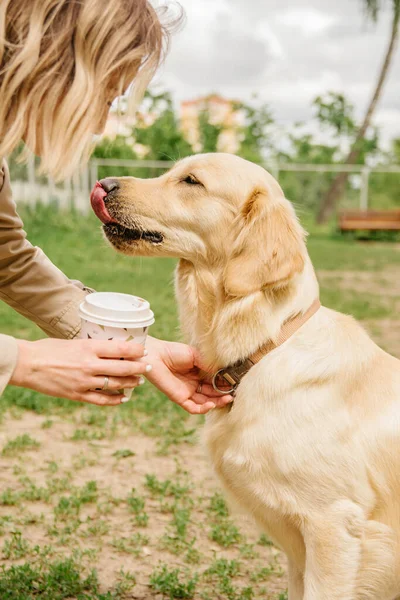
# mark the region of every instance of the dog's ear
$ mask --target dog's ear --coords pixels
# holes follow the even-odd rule
[[[302,271],[304,267],[305,247],[304,241],[305,233],[298,221],[294,211],[290,203],[282,197],[276,200],[268,189],[262,189],[256,188],[243,206],[240,214],[235,225],[236,229],[232,252],[224,273],[224,285],[227,296],[242,297],[266,288],[280,288],[285,286],[295,274]]]

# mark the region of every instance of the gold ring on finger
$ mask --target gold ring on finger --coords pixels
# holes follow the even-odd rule
[[[102,389],[102,391],[107,391],[109,386],[109,377],[107,376],[105,376],[104,383]]]

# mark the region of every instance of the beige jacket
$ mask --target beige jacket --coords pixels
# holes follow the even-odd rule
[[[88,292],[80,282],[70,281],[45,255],[39,248],[34,247],[27,241],[22,222],[16,211],[12,197],[7,164],[0,159],[0,298],[24,316],[33,321],[50,337],[71,339],[79,333],[80,325],[77,308],[79,304]],[[16,365],[18,351],[17,342],[14,338],[0,334],[0,396],[8,383]]]

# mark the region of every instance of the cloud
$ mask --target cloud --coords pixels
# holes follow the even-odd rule
[[[305,8],[291,8],[282,13],[278,14],[277,19],[280,23],[289,28],[294,29],[296,33],[300,26],[300,28],[305,35],[314,35],[326,31],[330,26],[336,22],[336,17],[309,7]]]
[[[191,44],[190,52],[182,50],[188,41],[181,40],[180,47],[173,54],[168,64],[168,68],[172,70],[176,77],[184,80],[186,84],[192,84],[196,89],[209,87],[221,88],[243,84],[247,86],[257,86],[263,75],[269,55],[267,43],[263,40],[257,39],[249,32],[238,29],[230,18],[221,14],[216,16],[213,23],[207,23],[207,35],[205,40],[201,38]]]
[[[187,14],[186,26],[183,31],[172,39],[172,51],[158,80],[171,88],[178,99],[187,99],[215,91],[224,95],[247,100],[255,93],[270,106],[279,122],[294,122],[311,116],[310,103],[315,96],[329,90],[344,92],[355,105],[360,118],[372,92],[386,49],[390,27],[390,3],[386,3],[387,9],[381,13],[378,24],[373,25],[366,20],[361,0],[293,0],[288,5],[279,0],[180,0]],[[395,74],[400,72],[400,49],[394,62],[377,112],[377,121],[382,123],[386,135],[400,134],[400,85]]]

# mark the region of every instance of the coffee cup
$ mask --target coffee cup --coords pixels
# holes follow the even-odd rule
[[[145,347],[149,327],[155,322],[154,315],[148,302],[142,298],[126,294],[110,292],[97,292],[88,294],[78,309],[81,319],[81,327],[80,338],[83,339],[132,341]],[[124,394],[125,398],[129,401],[133,390],[125,389],[118,392]]]

